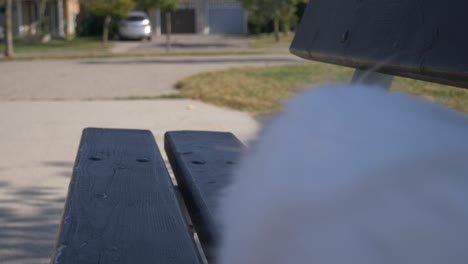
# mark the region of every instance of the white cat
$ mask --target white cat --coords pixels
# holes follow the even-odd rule
[[[468,117],[438,105],[399,93],[390,92],[374,87],[344,84],[323,86],[309,91],[291,101],[286,112],[266,127],[251,152],[243,159],[233,184],[226,191],[226,196],[221,205],[223,224],[223,237],[218,259],[219,264],[263,264],[286,263],[341,264],[347,263],[366,264],[390,263],[395,264],[468,264]]]

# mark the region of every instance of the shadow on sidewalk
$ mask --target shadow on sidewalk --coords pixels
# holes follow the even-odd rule
[[[0,199],[0,264],[42,264],[48,263],[53,252],[64,207],[66,197],[62,194],[64,190],[45,186],[34,186],[41,183],[31,183],[32,186],[18,188],[8,181],[7,177],[0,181],[0,192],[4,192]],[[47,175],[47,177],[53,177],[57,176],[71,178],[73,166],[73,162],[67,161],[54,161],[50,162],[41,162],[43,166],[59,167],[60,171],[55,175]],[[64,189],[69,186],[63,186]]]
[[[24,188],[11,190],[8,182],[2,181],[0,185],[6,192],[8,198],[4,198],[0,199],[0,263],[4,264],[17,263],[46,263],[50,257],[54,246],[62,213],[65,197],[57,197],[54,188],[42,187]],[[17,206],[28,207],[27,214],[16,209]]]

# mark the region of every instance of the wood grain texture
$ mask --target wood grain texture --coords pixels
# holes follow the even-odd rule
[[[360,0],[354,1],[332,0],[314,0],[309,2],[290,49],[292,53],[303,58],[351,67],[365,70],[370,69],[388,74],[407,77],[468,88],[468,37],[466,33],[468,1],[464,0]]]
[[[165,149],[177,180],[179,188],[186,204],[199,237],[208,259],[213,259],[213,250],[218,241],[220,226],[217,213],[217,206],[223,188],[230,184],[232,177],[232,173],[241,155],[245,151],[245,147],[232,133],[220,132],[194,131],[173,131],[165,133]]]
[[[173,187],[163,161],[150,131],[138,130],[104,129],[87,128],[83,133],[72,178],[70,183],[68,196],[56,247],[51,263],[91,263],[95,264],[114,263],[200,263],[199,256],[175,196]]]

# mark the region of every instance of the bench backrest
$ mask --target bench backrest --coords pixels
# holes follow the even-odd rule
[[[300,24],[290,49],[292,53],[303,58],[313,60],[356,68],[362,70],[370,70],[392,75],[412,78],[468,88],[468,0],[355,0],[351,1],[335,0],[310,0]]]

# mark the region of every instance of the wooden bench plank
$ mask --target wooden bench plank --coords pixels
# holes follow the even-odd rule
[[[219,228],[219,224],[216,213],[218,200],[222,189],[228,185],[231,181],[231,173],[241,154],[245,151],[245,147],[233,134],[224,132],[188,131],[173,131],[165,133],[165,149],[177,180],[179,188],[186,204],[206,255],[208,259],[212,259],[211,251],[218,241]]]
[[[303,58],[351,67],[365,70],[369,69],[392,75],[401,76],[468,88],[468,36],[466,28],[468,1],[464,0],[451,0],[447,1],[435,0],[392,0],[370,1],[322,0],[314,0],[309,2],[301,21],[290,49],[292,53]]]
[[[172,183],[153,137],[150,131],[88,128],[84,130],[70,186],[56,248],[51,263],[200,263],[200,258],[190,234],[175,195]]]

